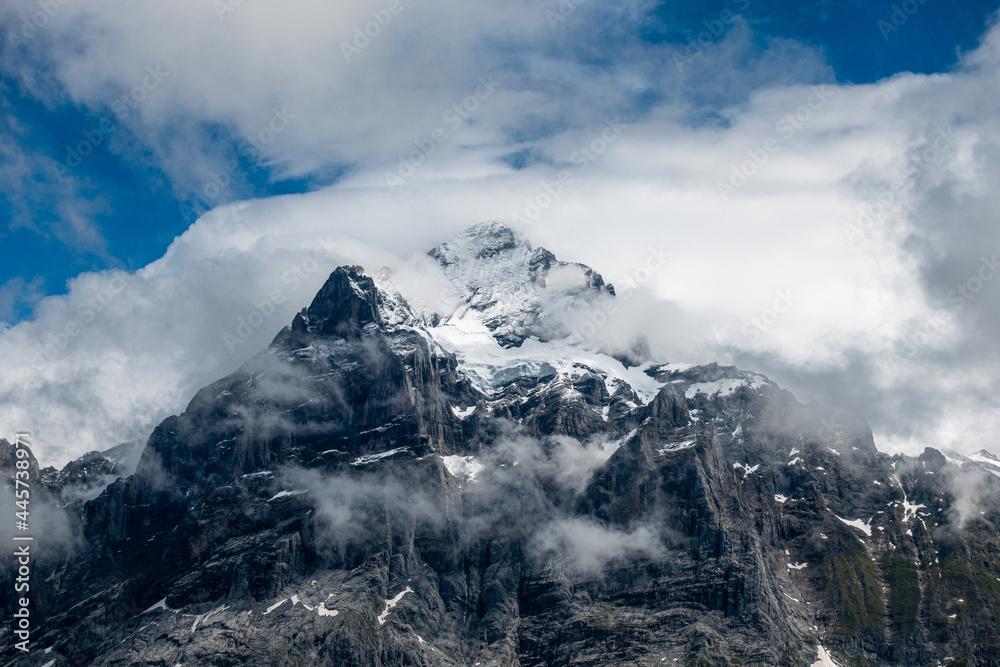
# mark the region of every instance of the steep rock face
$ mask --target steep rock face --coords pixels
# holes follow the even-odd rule
[[[454,364],[428,337],[404,324],[391,324],[384,308],[387,298],[356,266],[336,270],[311,304],[278,336],[269,348],[232,375],[201,390],[182,415],[165,420],[152,434],[135,475],[114,484],[86,508],[86,531],[93,540],[105,544],[142,543],[141,553],[155,552],[162,565],[156,576],[170,578],[188,572],[172,586],[168,599],[174,604],[197,603],[241,587],[258,596],[281,588],[293,572],[306,566],[311,525],[280,510],[284,503],[253,503],[254,496],[274,484],[275,469],[292,466],[333,472],[361,468],[387,458],[413,459],[440,449],[446,453],[462,439],[463,425],[450,408],[453,402],[468,403],[476,396],[468,381],[455,373]],[[221,544],[225,557],[212,560],[215,545]]]
[[[804,404],[761,375],[718,365],[643,364],[639,368],[545,335],[549,305],[581,307],[614,294],[592,270],[563,263],[494,222],[478,226],[432,252],[465,304],[434,322],[416,316],[393,285],[348,266],[336,270],[314,299],[266,349],[233,374],[199,391],[182,415],[167,418],[150,436],[134,474],[118,479],[92,500],[77,498],[60,510],[73,546],[56,550],[40,535],[33,596],[38,622],[33,655],[3,654],[14,664],[178,665],[618,665],[812,665],[822,644],[846,665],[999,664],[996,609],[1000,599],[999,483],[988,451],[966,459],[929,449],[918,458],[880,454],[865,423]],[[87,456],[60,473],[32,470],[53,508],[67,484],[109,472],[113,455]],[[11,446],[0,440],[0,465],[10,478]],[[0,601],[8,614],[15,603],[5,590]]]
[[[111,483],[117,478],[130,475],[136,470],[145,441],[133,441],[121,444],[104,451],[93,451],[69,463],[60,470],[50,467],[40,470],[39,475],[41,481],[48,491],[61,498],[64,503],[90,500],[97,496]]]

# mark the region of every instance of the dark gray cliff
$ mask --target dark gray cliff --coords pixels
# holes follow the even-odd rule
[[[68,480],[105,472],[114,457],[74,462],[49,494],[73,539],[36,562],[36,628],[30,657],[6,649],[3,659],[12,665],[229,665],[812,665],[822,644],[844,665],[1000,665],[1000,559],[998,479],[973,461],[952,461],[930,448],[919,459],[878,453],[867,425],[811,404],[806,406],[762,376],[725,366],[648,366],[644,375],[657,389],[647,395],[588,364],[522,375],[487,389],[464,374],[461,361],[441,346],[402,298],[353,267],[341,267],[268,348],[233,374],[199,391],[182,414],[166,419],[150,436],[134,474],[116,479],[97,498],[55,502]],[[491,227],[478,229],[434,256],[465,277],[463,244],[481,245],[473,254],[489,274],[513,280],[505,253],[515,253],[534,272],[521,301],[534,309],[537,284],[557,260]],[[538,320],[534,311],[507,328],[498,318],[511,304],[470,280],[464,283],[503,346],[517,348]],[[582,294],[612,294],[596,274],[572,264]],[[0,467],[9,472],[13,460],[8,443],[0,441]],[[9,614],[15,601],[4,590],[0,602]]]

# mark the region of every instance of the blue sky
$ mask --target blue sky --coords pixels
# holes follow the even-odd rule
[[[52,63],[34,53],[26,65],[18,60],[26,51],[3,40],[5,71],[0,72],[3,112],[9,122],[0,139],[15,146],[0,156],[0,161],[24,163],[16,178],[10,168],[0,190],[0,234],[0,318],[11,324],[30,317],[41,296],[64,293],[67,281],[82,272],[116,268],[134,271],[161,256],[174,237],[183,232],[193,220],[191,214],[232,200],[301,192],[331,184],[350,169],[351,165],[334,159],[288,179],[267,162],[256,162],[240,152],[233,127],[208,119],[188,118],[200,138],[219,158],[240,160],[229,184],[213,198],[200,196],[189,180],[164,171],[162,160],[109,106],[76,103],[54,82],[40,95],[24,81],[45,78]],[[764,0],[717,0],[703,3],[660,3],[637,19],[622,20],[618,29],[596,22],[591,43],[574,51],[578,61],[600,64],[614,60],[619,45],[637,39],[657,44],[675,44],[683,58],[716,48],[732,28],[732,14],[740,14],[752,31],[752,40],[762,49],[786,39],[810,47],[829,65],[837,82],[869,83],[906,71],[922,73],[946,72],[955,65],[959,53],[974,48],[998,2],[974,2],[874,3],[857,0],[803,4]],[[100,138],[65,183],[55,167],[73,159],[67,149],[88,142],[87,136]],[[700,111],[710,115],[727,100],[706,93]],[[8,15],[6,33],[17,29],[28,10]],[[531,122],[511,130],[512,141],[530,134]],[[515,151],[509,163],[522,166],[531,148]],[[598,20],[612,24],[618,17],[605,15]],[[107,139],[94,131],[110,126]],[[632,103],[641,110],[641,96]]]
[[[655,13],[658,19],[648,30],[649,38],[683,43],[707,29],[725,10],[738,11],[756,28],[757,38],[762,41],[779,38],[795,40],[820,50],[833,68],[839,82],[868,83],[902,72],[930,73],[946,71],[955,64],[958,52],[975,48],[989,18],[999,5],[995,2],[937,2],[930,0],[903,3],[850,0],[791,3],[775,0],[714,0],[702,3],[661,3]]]
[[[65,293],[67,280],[83,272],[116,269],[135,271],[161,256],[174,237],[182,233],[202,212],[233,200],[301,192],[335,181],[338,169],[311,177],[274,181],[267,166],[257,164],[238,151],[238,143],[223,128],[207,129],[208,139],[240,164],[229,185],[212,198],[176,187],[111,109],[91,109],[67,103],[49,107],[27,93],[18,80],[8,75],[0,77],[0,87],[4,92],[4,112],[17,120],[19,149],[31,155],[33,168],[18,181],[8,180],[0,192],[0,224],[6,235],[0,243],[0,294],[7,283],[6,299],[0,295],[0,316],[11,323],[31,317],[34,304],[44,295]],[[92,204],[84,210],[86,231],[67,221],[66,211],[60,207],[63,197]],[[77,166],[73,157],[82,142],[92,150]],[[7,133],[4,140],[15,139]]]

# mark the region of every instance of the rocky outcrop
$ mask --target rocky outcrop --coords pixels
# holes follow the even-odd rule
[[[762,375],[723,366],[644,365],[638,369],[590,351],[566,362],[566,347],[552,347],[552,359],[540,361],[541,298],[612,298],[613,291],[585,266],[564,264],[496,223],[476,228],[433,253],[470,307],[435,321],[415,312],[396,290],[355,267],[341,267],[271,345],[233,374],[199,391],[182,414],[164,420],[150,436],[134,473],[116,478],[96,498],[77,497],[61,508],[66,488],[114,473],[119,454],[88,455],[60,472],[31,469],[43,501],[52,501],[71,539],[36,562],[32,597],[37,621],[32,654],[3,653],[15,665],[432,665],[812,665],[822,644],[842,665],[1000,664],[997,606],[1000,601],[999,483],[985,455],[964,460],[929,449],[917,458],[879,453],[865,423],[797,400]],[[439,328],[477,312],[488,340],[476,339],[476,351],[449,349]],[[13,459],[9,444],[0,440],[0,465],[8,479]],[[561,269],[581,279],[553,286]],[[496,372],[483,370],[483,358],[498,359]],[[12,612],[10,591],[2,591],[0,605]]]

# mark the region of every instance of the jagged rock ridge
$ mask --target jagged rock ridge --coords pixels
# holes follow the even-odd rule
[[[113,482],[96,499],[77,498],[64,510],[75,544],[38,553],[33,591],[38,620],[33,657],[5,654],[16,664],[165,665],[185,664],[488,665],[811,665],[827,649],[841,662],[861,665],[1000,664],[995,607],[1000,600],[999,481],[988,453],[951,461],[933,448],[916,458],[880,454],[865,423],[796,399],[760,374],[729,367],[650,363],[628,368],[608,355],[574,348],[545,322],[545,308],[563,299],[580,307],[614,293],[592,269],[555,260],[498,223],[486,223],[431,251],[464,300],[454,312],[427,323],[389,283],[342,266],[266,350],[233,374],[199,391],[182,415],[167,418],[149,438],[135,473]],[[10,445],[0,441],[0,467],[11,468]],[[12,611],[11,592],[4,589],[0,603]]]

